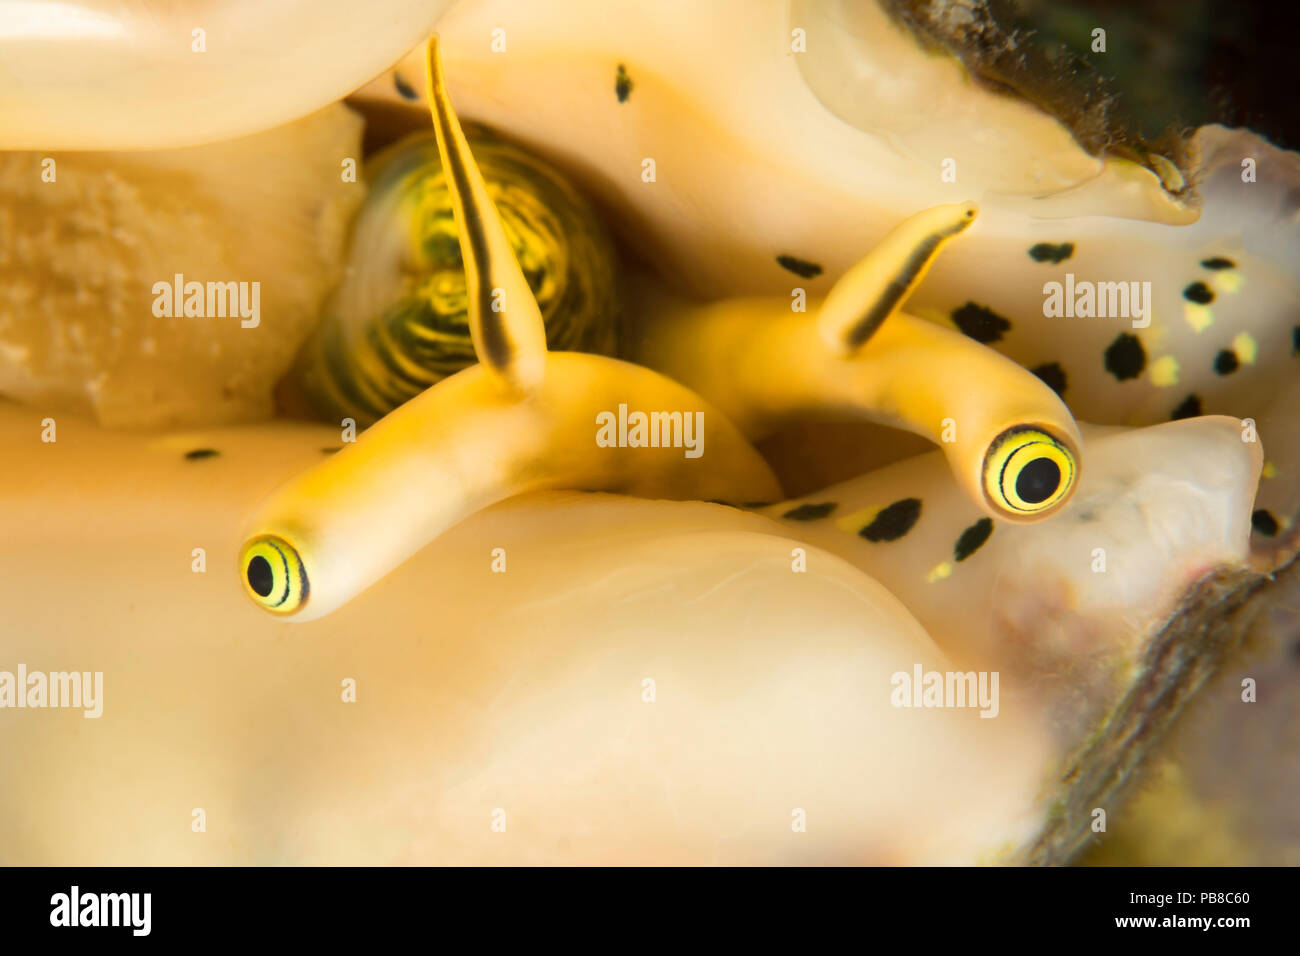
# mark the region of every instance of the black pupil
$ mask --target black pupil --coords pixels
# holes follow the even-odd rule
[[[1057,464],[1050,459],[1041,457],[1028,463],[1020,472],[1016,480],[1016,491],[1021,500],[1034,505],[1049,498],[1058,488],[1060,481],[1060,470]]]
[[[265,557],[257,555],[249,563],[247,569],[247,577],[250,587],[261,597],[269,596],[273,587],[273,573],[271,565]]]

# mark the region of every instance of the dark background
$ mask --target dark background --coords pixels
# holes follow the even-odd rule
[[[1168,126],[1193,127],[1212,122],[1252,128],[1284,148],[1300,149],[1300,83],[1300,4],[1278,0],[1005,0],[1000,4],[1039,44],[1066,46],[1110,79],[1120,106],[1145,138],[1156,139]],[[1091,54],[1091,33],[1098,26],[1107,30],[1107,54]]]

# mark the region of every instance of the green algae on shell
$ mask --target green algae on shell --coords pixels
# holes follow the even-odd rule
[[[382,151],[369,166],[370,196],[354,224],[346,276],[327,305],[321,323],[300,354],[293,377],[318,414],[329,419],[353,418],[362,425],[371,423],[440,380],[476,362],[467,316],[466,282],[452,205],[433,133],[412,135]],[[615,254],[601,221],[582,196],[549,166],[513,144],[477,130],[470,133],[471,145],[516,256],[542,311],[549,349],[612,355],[616,349],[619,307]]]

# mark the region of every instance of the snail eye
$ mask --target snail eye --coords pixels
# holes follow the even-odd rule
[[[245,591],[262,608],[278,614],[290,614],[301,608],[306,601],[309,593],[308,581],[302,561],[296,549],[282,538],[271,535],[261,535],[250,540],[244,547],[240,563]]]
[[[985,458],[984,481],[986,495],[994,507],[1012,517],[1033,517],[1056,508],[1066,500],[1073,490],[1078,469],[1075,454],[1067,445],[1046,431],[1032,426],[1020,426],[1004,431],[992,444]]]

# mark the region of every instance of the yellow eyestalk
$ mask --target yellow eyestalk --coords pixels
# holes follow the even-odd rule
[[[295,548],[282,538],[272,535],[263,535],[254,538],[245,545],[243,560],[245,590],[254,601],[269,611],[279,614],[293,614],[307,601],[309,594],[308,579],[300,556]]]
[[[1075,486],[1077,466],[1077,453],[1054,435],[1039,428],[1024,426],[1010,429],[999,436],[989,448],[984,466],[984,485],[990,504],[995,508],[1019,517],[1033,517],[1049,512],[1063,502]]]
[[[797,418],[865,419],[915,432],[939,444],[966,494],[992,516],[1013,521],[1039,520],[1059,507],[1072,495],[1079,474],[1081,437],[1071,414],[1055,392],[1038,377],[1001,354],[960,333],[902,312],[900,307],[947,240],[965,230],[977,215],[974,203],[959,203],[928,209],[906,221],[840,280],[820,306],[816,317],[791,311],[788,300],[754,299],[727,301],[706,306],[658,303],[652,330],[631,338],[640,347],[635,359],[677,378],[718,404],[750,438],[760,439]],[[1052,488],[1048,464],[1038,464],[1012,439],[1031,430],[1040,437],[1042,456],[1057,467],[1057,482]],[[1024,491],[1016,485],[1024,469]]]
[[[730,421],[696,394],[655,372],[614,359],[546,349],[541,315],[515,259],[444,90],[434,42],[428,48],[431,103],[438,129],[438,141],[453,198],[465,271],[478,283],[467,308],[480,363],[448,377],[390,413],[338,453],[274,492],[251,521],[239,566],[245,592],[263,609],[301,622],[327,614],[365,590],[462,518],[505,498],[527,491],[554,488],[613,492],[650,497],[748,502],[777,500],[781,491],[769,467]],[[635,414],[658,416],[654,443],[619,439],[614,448],[601,441],[601,421]]]

